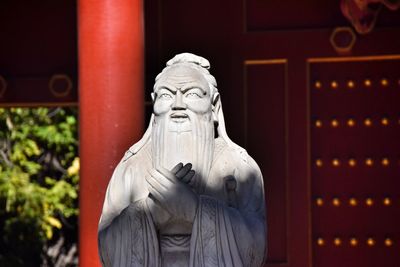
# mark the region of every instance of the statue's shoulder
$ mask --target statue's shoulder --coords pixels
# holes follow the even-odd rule
[[[229,143],[221,138],[215,138],[215,144],[214,163],[221,164],[232,167],[232,168],[249,169],[261,174],[260,169],[255,160],[248,154],[246,150],[233,142]]]
[[[137,165],[135,164],[146,165],[143,163],[150,162],[151,162],[151,147],[150,142],[148,142],[139,150],[133,150],[132,148],[136,147],[135,146],[135,145],[131,146],[125,153],[120,163],[120,165],[127,167]]]
[[[152,166],[151,157],[150,158],[149,148],[145,145],[142,149],[135,154],[132,154],[128,149],[114,170],[112,176],[110,180],[110,184],[121,185],[117,187],[125,187],[127,183],[136,182],[140,182],[140,178],[138,181],[137,177],[143,177],[144,173]]]

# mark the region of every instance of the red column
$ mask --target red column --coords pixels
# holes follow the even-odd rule
[[[81,267],[91,267],[100,266],[97,244],[97,227],[104,198],[105,190],[113,170],[129,146],[140,138],[143,132],[144,104],[143,88],[144,56],[143,12],[141,0],[78,0],[79,91],[80,111],[80,154],[81,164],[80,199],[79,236],[79,262]]]

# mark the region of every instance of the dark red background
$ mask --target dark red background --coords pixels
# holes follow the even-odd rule
[[[243,0],[221,1],[145,0],[146,109],[148,118],[151,107],[149,95],[156,75],[168,59],[179,52],[194,52],[209,59],[221,93],[228,131],[233,140],[246,148],[259,164],[264,174],[268,211],[268,266],[372,266],[396,266],[400,260],[400,231],[397,226],[400,220],[400,145],[399,141],[400,95],[400,17],[399,13],[383,9],[373,32],[367,35],[355,35],[354,47],[345,54],[338,53],[331,44],[331,35],[336,27],[351,27],[340,12],[339,1],[275,1]],[[7,80],[8,89],[0,99],[1,105],[63,105],[77,104],[77,44],[76,1],[19,1],[3,0],[0,4],[0,74]],[[70,76],[74,85],[70,94],[62,98],[52,96],[47,87],[51,75],[63,72]],[[361,200],[371,196],[378,204],[368,208],[364,203],[352,208],[346,202],[351,196]],[[361,121],[368,116],[375,122],[371,128],[362,126]],[[357,124],[354,128],[345,127],[343,122],[352,116]],[[359,163],[352,169],[344,162],[352,156]],[[347,241],[353,236],[359,238],[359,246],[351,247]],[[388,207],[381,205],[382,198],[390,196],[393,203]],[[367,246],[365,241],[368,236],[374,237],[377,243],[372,247]],[[363,162],[368,156],[375,160],[374,167],[367,167]],[[370,89],[362,87],[362,81],[367,78],[374,82]],[[337,129],[327,126],[334,117],[341,123]],[[320,208],[315,205],[315,197],[322,197],[326,204]],[[332,158],[339,158],[343,164],[335,169],[331,164]],[[330,203],[334,196],[343,201],[341,206],[335,207]],[[391,120],[388,126],[379,125],[379,121],[384,115]],[[351,91],[344,85],[350,78],[357,84]],[[382,241],[389,236],[394,242],[393,247],[386,247]],[[385,156],[391,161],[389,167],[383,167],[379,162]],[[331,240],[339,235],[344,243],[336,247]],[[382,88],[378,82],[383,78],[389,79],[389,87]],[[333,91],[328,85],[333,80],[339,81],[339,88]],[[315,158],[321,158],[325,164],[320,168],[314,167]],[[320,119],[324,125],[321,129],[314,127],[314,119]],[[326,242],[324,246],[318,246],[315,240],[322,236]],[[318,79],[324,87],[316,91],[313,83]]]

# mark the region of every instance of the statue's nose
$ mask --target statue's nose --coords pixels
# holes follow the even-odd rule
[[[183,97],[181,92],[178,90],[176,93],[174,102],[172,106],[172,110],[182,110],[186,109],[186,105],[183,101]]]

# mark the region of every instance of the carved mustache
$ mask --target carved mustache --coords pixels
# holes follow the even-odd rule
[[[174,112],[169,116],[172,118],[189,118],[189,115],[185,113],[181,112]]]

